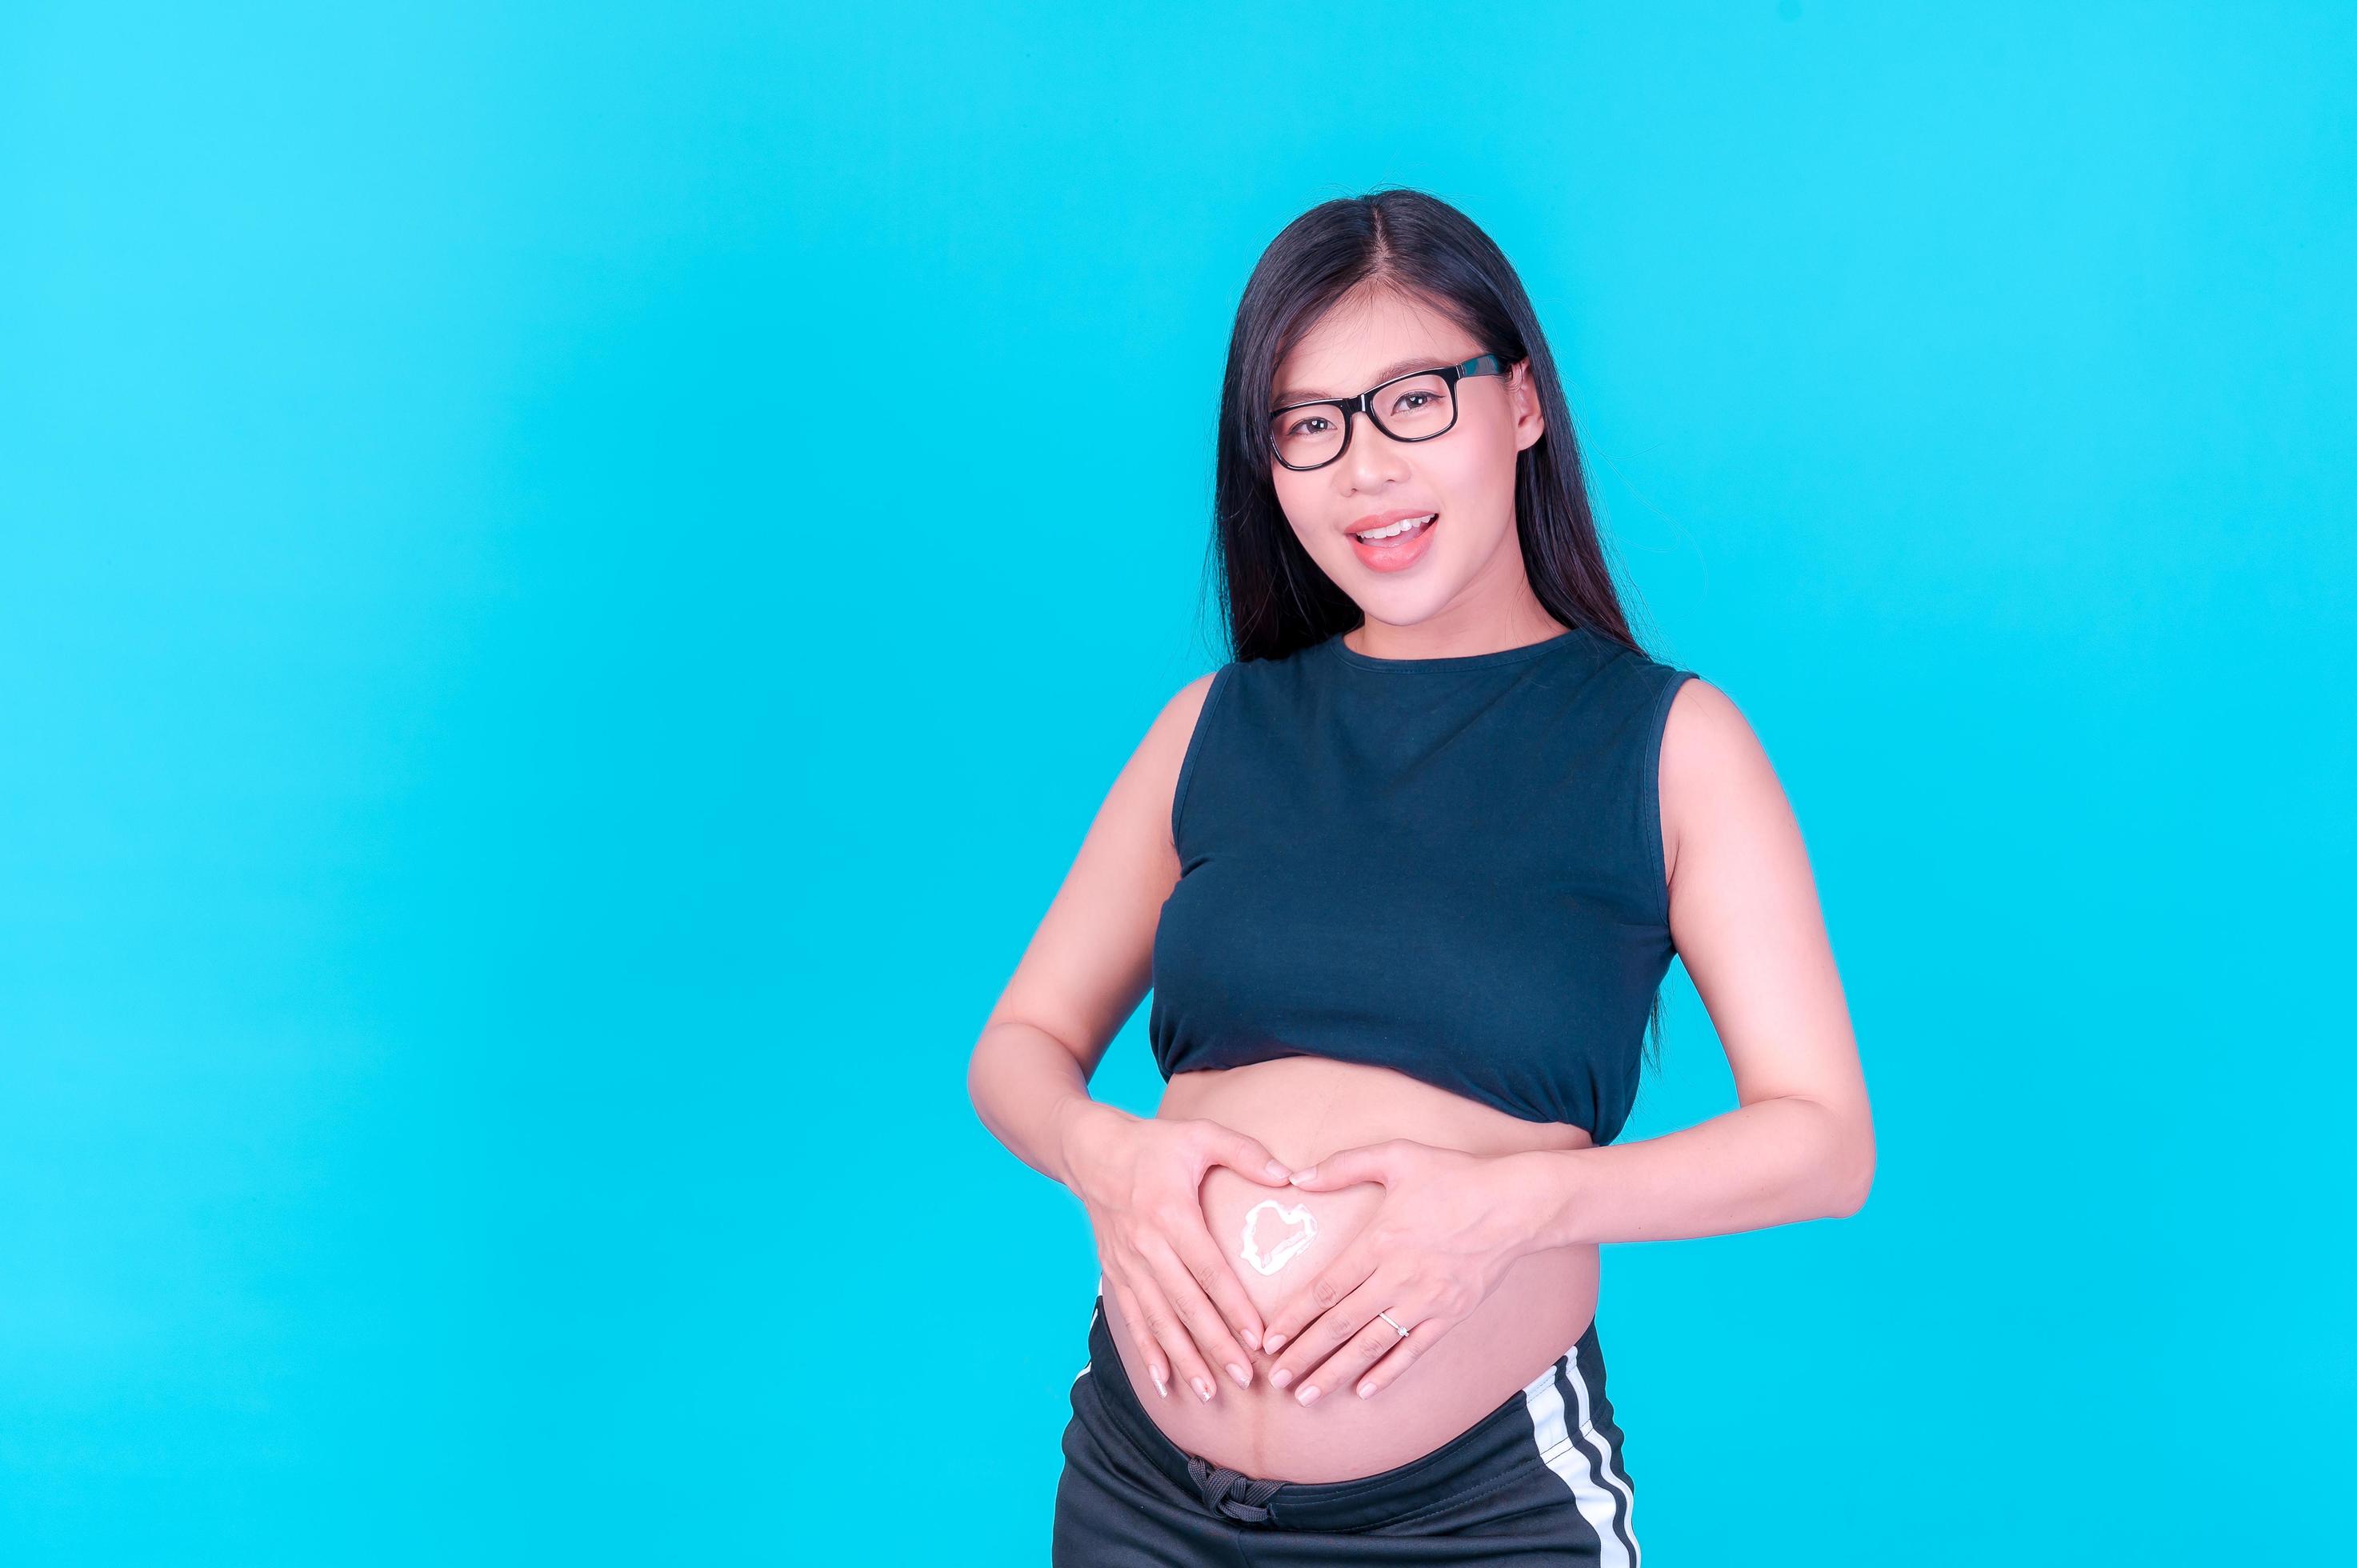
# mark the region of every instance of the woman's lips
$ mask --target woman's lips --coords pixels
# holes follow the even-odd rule
[[[1361,540],[1354,534],[1350,536],[1352,548],[1361,561],[1372,570],[1383,572],[1397,572],[1414,564],[1427,550],[1430,539],[1438,527],[1439,518],[1436,513],[1432,521],[1397,539],[1371,544]]]

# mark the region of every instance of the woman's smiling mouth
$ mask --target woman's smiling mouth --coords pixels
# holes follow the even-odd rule
[[[1399,518],[1351,535],[1353,551],[1364,564],[1373,570],[1389,572],[1405,569],[1426,553],[1430,538],[1437,529],[1437,512]]]

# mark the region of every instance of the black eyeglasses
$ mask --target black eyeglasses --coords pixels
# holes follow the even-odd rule
[[[1352,399],[1307,401],[1274,410],[1270,417],[1270,444],[1278,461],[1290,469],[1303,472],[1325,467],[1342,456],[1350,441],[1351,413],[1364,413],[1387,436],[1401,442],[1431,440],[1452,429],[1458,412],[1454,385],[1461,377],[1507,373],[1501,356],[1486,352],[1458,365],[1407,373],[1386,381]]]

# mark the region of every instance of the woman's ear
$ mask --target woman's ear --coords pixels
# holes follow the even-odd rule
[[[1512,368],[1508,380],[1515,426],[1517,451],[1524,450],[1534,445],[1544,434],[1544,418],[1540,401],[1531,381],[1529,361],[1526,358]]]

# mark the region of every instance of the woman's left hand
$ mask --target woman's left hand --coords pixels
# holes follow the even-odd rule
[[[1290,1178],[1302,1190],[1325,1191],[1369,1181],[1386,1188],[1383,1203],[1349,1245],[1268,1321],[1263,1345],[1278,1354],[1270,1369],[1271,1383],[1280,1389],[1299,1385],[1296,1397],[1302,1404],[1347,1383],[1364,1398],[1391,1384],[1486,1297],[1513,1262],[1537,1245],[1517,1197],[1528,1191],[1528,1180],[1512,1176],[1515,1156],[1486,1157],[1403,1138],[1337,1152]],[[1378,1314],[1386,1310],[1406,1334],[1405,1337]]]

